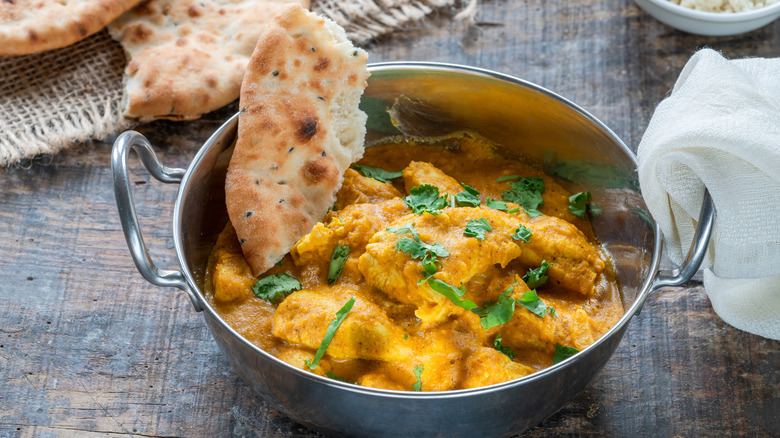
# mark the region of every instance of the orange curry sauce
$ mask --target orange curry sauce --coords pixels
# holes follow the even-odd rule
[[[570,193],[535,166],[497,156],[489,141],[465,134],[456,148],[406,143],[368,147],[360,164],[404,173],[387,184],[349,169],[333,210],[276,266],[259,277],[287,272],[303,286],[276,305],[255,296],[251,287],[258,281],[245,261],[230,223],[219,237],[208,261],[205,289],[210,303],[229,325],[257,346],[294,366],[359,385],[398,390],[440,391],[478,387],[522,377],[551,365],[556,349],[562,346],[583,349],[608,331],[622,316],[623,308],[609,259],[594,237],[589,220],[572,215],[568,210]],[[414,214],[403,200],[413,188],[427,183],[438,188],[441,197],[466,191],[461,183],[479,191],[480,206],[446,206],[437,214]],[[433,280],[448,285],[480,309],[470,312],[433,288],[426,280],[422,259],[396,247],[402,239],[415,240],[414,234],[397,230],[400,226],[414,229],[418,243],[443,246],[449,255],[435,257]],[[507,211],[485,206],[489,199],[503,201],[502,194],[520,178],[541,177],[544,183],[542,215],[531,217],[515,204],[507,202]],[[533,312],[520,303],[530,290],[523,277],[530,270],[539,268],[543,262],[549,263],[544,284],[534,284],[543,312]],[[309,366],[338,311],[354,296],[354,304],[335,332],[322,357],[312,371]],[[486,329],[479,314],[498,301],[510,306],[515,299],[514,311]],[[326,282],[333,252],[338,245],[350,247],[342,271],[333,285]],[[463,234],[470,222],[484,219],[492,228],[481,238]],[[533,233],[527,242],[512,236],[521,225]]]

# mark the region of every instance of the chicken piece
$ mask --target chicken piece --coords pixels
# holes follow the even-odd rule
[[[302,349],[298,347],[285,347],[280,349],[276,352],[275,356],[285,362],[299,369],[305,369],[321,376],[326,376],[327,372],[331,370],[330,362],[327,358],[323,358],[319,361],[318,365],[314,370],[310,370],[307,365],[307,361],[310,363],[313,359],[315,355],[313,352]]]
[[[546,272],[551,282],[586,296],[591,295],[597,276],[605,269],[605,262],[598,250],[589,242],[581,231],[571,224],[555,217],[543,215],[527,221],[523,224],[534,234],[527,243],[522,244],[523,251],[517,262],[535,268],[541,265],[542,260],[552,264]],[[526,217],[518,216],[521,224]]]
[[[380,372],[373,372],[362,375],[357,381],[358,385],[365,387],[401,391],[407,391],[411,389],[411,385],[406,385],[391,379],[388,375]]]
[[[421,242],[430,245],[437,243],[442,244],[450,256],[438,257],[439,269],[433,277],[457,288],[466,283],[474,276],[486,271],[490,266],[497,264],[503,267],[521,254],[520,247],[508,236],[512,229],[507,213],[483,207],[444,208],[441,214],[408,215],[395,220],[389,227],[400,227],[413,224]],[[419,307],[415,313],[427,327],[442,321],[451,315],[460,313],[463,309],[455,305],[445,296],[435,291],[426,283],[418,284],[424,277],[421,261],[395,248],[400,239],[414,239],[410,233],[398,234],[382,229],[372,237],[358,263],[359,268],[368,283],[378,288],[402,303],[414,304]],[[492,231],[486,231],[484,240],[463,235],[469,221],[485,218],[492,227]]]
[[[337,195],[335,206],[339,209],[352,204],[375,203],[404,196],[391,184],[379,181],[375,179],[363,176],[353,169],[350,168],[345,171],[343,184]]]
[[[545,352],[551,355],[555,350],[556,343],[581,349],[593,343],[597,337],[595,331],[598,325],[586,312],[573,306],[557,307],[555,317],[549,310],[544,317],[540,317],[518,304],[511,320],[493,330],[497,330],[502,335],[502,345],[517,351],[529,349]],[[520,283],[514,287],[512,297],[519,300],[528,289],[527,285]],[[551,303],[540,296],[547,305]]]
[[[288,296],[278,307],[273,317],[273,335],[289,343],[314,349],[318,349],[332,320],[336,319],[336,314],[347,302],[351,296],[355,296],[355,303],[336,331],[326,351],[327,355],[336,360],[355,359],[364,359],[388,361],[404,360],[414,354],[404,339],[405,332],[391,321],[380,307],[361,297],[358,291],[337,291],[332,288],[323,288],[318,290],[300,290]]]
[[[252,287],[257,281],[243,255],[240,247],[232,248],[239,252],[231,251],[230,248],[223,247],[215,251],[215,258],[214,273],[212,280],[214,287],[214,300],[223,303],[234,301],[247,298],[252,295]]]
[[[383,387],[411,391],[418,379],[414,372],[418,370],[422,391],[443,391],[455,389],[461,379],[462,361],[462,355],[461,350],[448,332],[440,330],[423,331],[419,336],[409,336],[407,341],[415,353],[402,361],[380,363],[372,375],[366,376],[366,381],[360,383],[370,385],[388,385]]]
[[[521,224],[529,228],[535,236],[529,242],[522,245],[524,252],[517,260],[525,266],[539,267],[543,260],[553,264],[548,270],[548,275],[552,281],[568,289],[576,291],[584,295],[589,295],[593,288],[596,277],[604,269],[605,263],[600,254],[577,227],[557,217],[544,215],[532,219],[521,210],[511,215],[519,222],[513,225],[512,232]],[[456,194],[464,190],[457,180],[427,162],[412,162],[404,169],[403,174],[407,188],[422,184],[430,184],[439,188],[440,193]],[[559,204],[562,196],[568,206],[568,196],[566,191],[549,177],[544,176],[547,187],[545,192]],[[516,163],[519,168],[540,176],[541,172],[526,165]],[[480,184],[478,188],[498,186],[493,182]],[[511,208],[520,207],[510,203]],[[496,178],[491,174],[491,182]],[[566,211],[568,216],[575,217]]]
[[[412,161],[403,171],[403,177],[407,193],[412,188],[420,185],[427,184],[435,186],[439,189],[440,194],[448,193],[453,195],[464,191],[463,187],[453,178],[431,164],[427,162]]]
[[[508,176],[533,177],[541,177],[545,184],[545,189],[542,193],[544,204],[538,208],[543,214],[557,217],[573,224],[582,231],[590,240],[595,238],[589,219],[577,217],[568,211],[569,198],[572,194],[557,182],[556,179],[544,173],[541,169],[519,161],[505,159],[494,152],[496,145],[484,137],[465,135],[460,143],[459,148],[460,152],[472,159],[467,161],[453,160],[441,169],[456,179],[464,177],[463,181],[468,180],[470,185],[480,191],[484,202],[488,197],[498,200],[502,200],[502,194],[518,179],[496,182],[497,178]]]
[[[507,381],[526,376],[534,372],[533,368],[514,362],[508,357],[495,349],[487,347],[480,347],[471,352],[465,362],[463,379],[460,383],[460,388],[465,389],[479,387]]]
[[[316,224],[310,233],[301,238],[290,251],[296,266],[318,267],[323,276],[327,274],[332,253],[337,245],[350,246],[349,254],[342,271],[342,276],[356,280],[360,280],[360,274],[357,268],[358,257],[364,252],[365,246],[373,234],[382,229],[395,218],[408,214],[408,209],[400,198],[390,200],[377,203],[370,203],[350,205],[341,210],[330,213],[330,219],[327,224],[321,223]]]

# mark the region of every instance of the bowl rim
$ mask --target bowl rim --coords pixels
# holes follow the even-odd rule
[[[328,386],[365,395],[404,400],[429,400],[459,398],[489,394],[538,380],[576,363],[578,359],[596,350],[609,339],[623,330],[633,316],[638,313],[652,290],[653,281],[658,273],[662,257],[663,239],[662,232],[656,222],[653,228],[653,251],[647,275],[634,301],[617,323],[592,344],[574,355],[556,364],[518,379],[475,388],[440,391],[415,392],[364,387],[322,376],[296,367],[263,350],[241,335],[221,317],[205,298],[201,285],[197,283],[187,265],[182,239],[182,226],[184,194],[191,182],[194,171],[207,153],[227,130],[237,129],[238,112],[221,125],[202,146],[193,159],[181,181],[174,206],[173,223],[173,234],[175,250],[183,273],[204,311],[229,333],[249,349],[275,364],[306,379]],[[607,126],[584,109],[562,96],[536,84],[513,76],[473,66],[436,62],[394,61],[367,64],[369,72],[393,70],[429,70],[433,72],[448,72],[488,78],[531,89],[568,106],[595,124],[619,145],[636,167],[637,163],[636,156],[620,138]]]
[[[780,15],[780,0],[773,4],[749,11],[733,12],[720,12],[702,11],[686,7],[673,3],[668,0],[636,0],[640,2],[645,1],[651,3],[656,6],[667,11],[684,17],[701,21],[720,23],[735,23],[755,20],[768,17],[774,14]]]

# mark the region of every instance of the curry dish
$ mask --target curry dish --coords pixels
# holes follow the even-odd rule
[[[274,267],[256,279],[245,261],[233,228],[229,223],[219,237],[207,264],[205,287],[210,303],[228,324],[255,345],[294,366],[321,375],[364,386],[396,390],[439,391],[479,387],[523,377],[589,346],[621,318],[623,307],[608,256],[595,239],[586,211],[589,193],[571,194],[537,166],[501,157],[487,140],[473,135],[461,135],[455,148],[406,142],[370,147],[356,167],[347,170],[333,210]]]

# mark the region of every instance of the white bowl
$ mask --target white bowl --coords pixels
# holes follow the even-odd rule
[[[667,0],[635,0],[638,5],[653,17],[670,26],[689,33],[710,36],[723,36],[740,34],[754,30],[766,25],[780,17],[780,2],[758,9],[751,11],[731,13],[727,12],[706,12],[692,9],[675,4]]]

